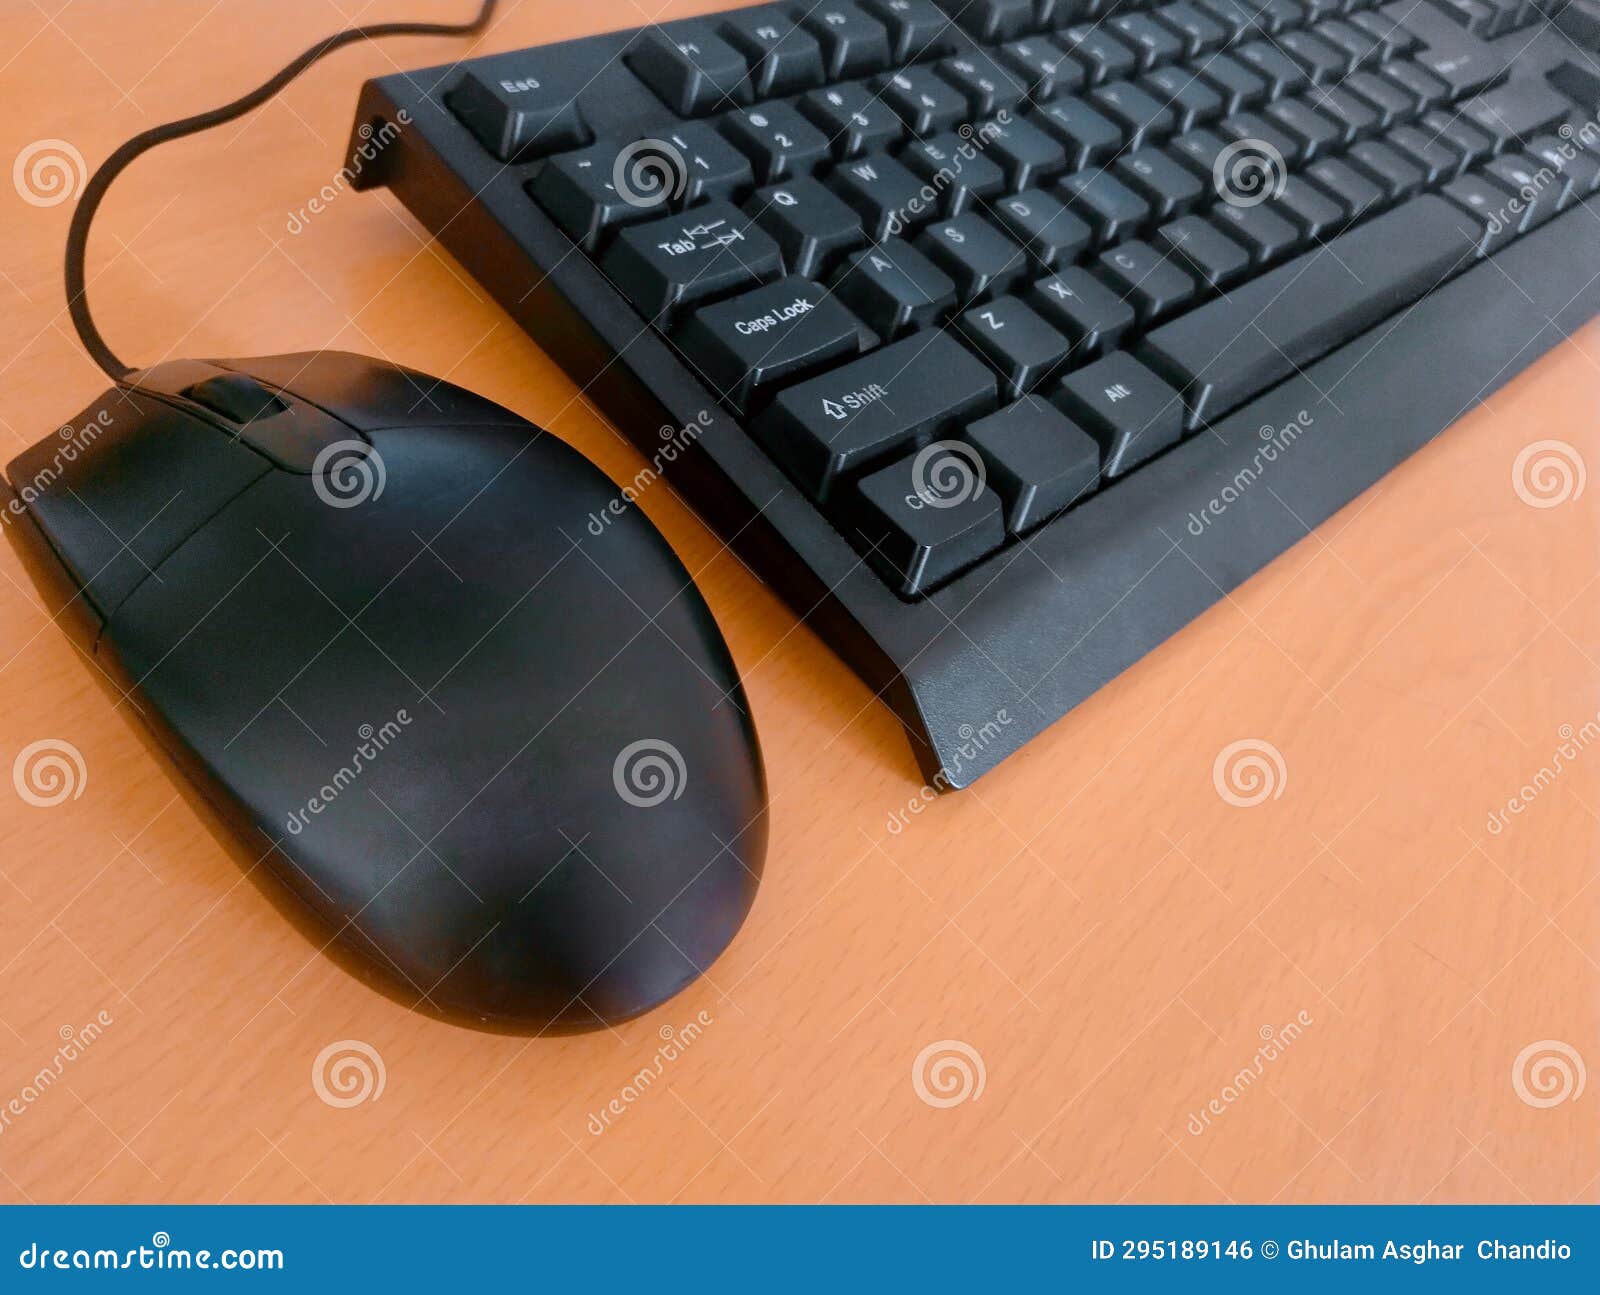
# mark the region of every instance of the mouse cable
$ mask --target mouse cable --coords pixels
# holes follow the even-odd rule
[[[380,23],[345,29],[318,42],[257,88],[223,106],[141,132],[117,148],[91,176],[74,210],[66,242],[65,278],[69,312],[78,337],[90,357],[114,381],[121,381],[134,370],[111,352],[92,319],[86,298],[85,259],[90,224],[110,184],[137,157],[159,144],[201,132],[241,116],[270,99],[313,64],[335,50],[353,42],[399,35],[471,35],[486,27],[499,0],[484,0],[476,17],[466,23],[452,24],[413,22]]]

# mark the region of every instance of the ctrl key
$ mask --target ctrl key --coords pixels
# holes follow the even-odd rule
[[[1003,510],[998,496],[986,483],[982,459],[972,447],[956,440],[933,443],[856,482],[852,522],[856,540],[871,562],[902,597],[913,598],[922,594],[1000,547],[1006,537]]]

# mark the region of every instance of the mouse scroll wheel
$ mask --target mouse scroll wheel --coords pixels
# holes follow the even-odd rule
[[[242,425],[283,412],[288,407],[276,394],[253,378],[241,374],[227,373],[203,380],[182,390],[180,395],[236,423]]]

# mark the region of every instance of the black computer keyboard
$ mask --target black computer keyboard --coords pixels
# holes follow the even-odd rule
[[[935,786],[964,786],[1270,560],[1600,308],[1600,9],[1593,0],[1174,0],[827,0],[741,9],[381,78],[364,87],[350,153],[356,185],[388,184],[697,507],[899,713]]]

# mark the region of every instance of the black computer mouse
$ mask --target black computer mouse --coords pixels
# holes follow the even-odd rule
[[[325,353],[165,364],[132,373],[81,415],[10,462],[5,528],[66,591],[80,630],[170,752],[241,837],[246,854],[310,911],[327,935],[368,960],[417,1006],[498,1029],[563,1032],[614,1023],[650,1009],[697,978],[731,941],[753,902],[766,846],[766,788],[755,732],[732,658],[690,575],[630,498],[569,446],[494,403],[423,375],[349,354]]]

